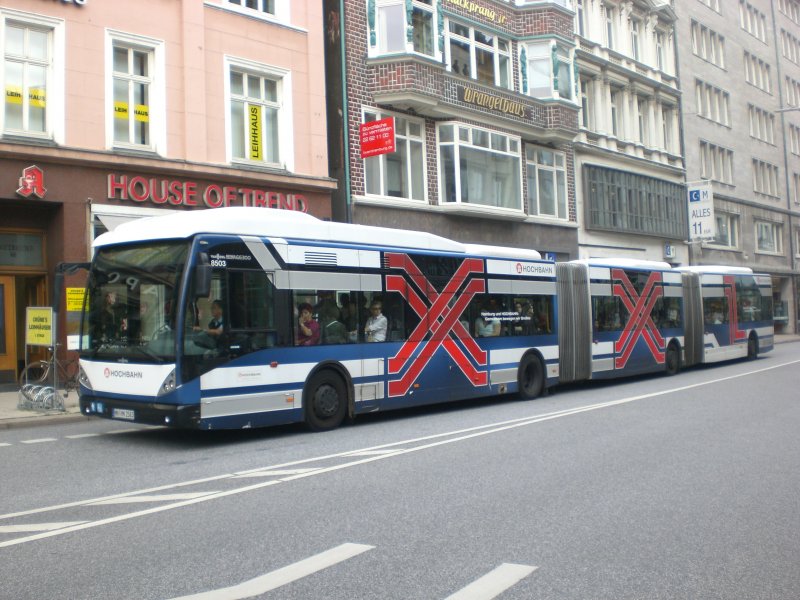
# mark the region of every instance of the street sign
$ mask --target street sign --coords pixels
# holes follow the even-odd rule
[[[714,213],[713,193],[711,185],[707,183],[691,185],[687,187],[688,194],[689,238],[690,241],[706,240],[706,241],[713,240],[716,236],[716,225]]]
[[[27,307],[26,312],[26,344],[34,346],[53,346],[53,311],[51,307]]]
[[[361,124],[359,131],[360,135],[361,159],[383,154],[392,153],[396,151],[395,140],[395,125],[393,117],[382,119]]]

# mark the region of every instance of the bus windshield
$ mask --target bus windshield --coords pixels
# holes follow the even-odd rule
[[[86,313],[82,324],[81,357],[103,360],[128,360],[138,362],[175,362],[175,336],[179,288],[189,249],[189,243],[185,241],[151,243],[121,247],[105,247],[98,250],[92,265],[88,282]]]

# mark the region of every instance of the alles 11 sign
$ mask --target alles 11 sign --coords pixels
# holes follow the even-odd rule
[[[287,193],[237,186],[225,186],[214,184],[199,184],[193,181],[189,181],[114,174],[109,174],[107,181],[107,196],[109,200],[121,200],[159,205],[186,206],[204,206],[210,208],[237,206],[264,207],[308,212],[308,202],[302,194]]]

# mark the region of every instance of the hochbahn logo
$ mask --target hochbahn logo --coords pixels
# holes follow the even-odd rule
[[[398,270],[404,274],[386,274],[386,290],[400,293],[411,308],[420,318],[420,322],[394,357],[388,360],[388,371],[390,375],[403,375],[388,382],[389,397],[403,396],[409,391],[425,367],[440,347],[444,348],[467,378],[476,386],[488,384],[487,353],[480,348],[458,318],[476,295],[485,291],[485,280],[470,276],[484,273],[483,261],[479,259],[465,259],[440,294],[407,254],[387,253],[386,260],[389,268]],[[485,367],[481,371],[476,367]]]
[[[613,295],[619,298],[627,310],[630,316],[620,337],[615,343],[615,369],[621,369],[625,367],[639,338],[643,339],[657,363],[662,365],[665,361],[665,341],[652,319],[652,311],[659,298],[663,296],[662,277],[661,272],[651,272],[640,295],[638,293],[623,269],[612,269]]]

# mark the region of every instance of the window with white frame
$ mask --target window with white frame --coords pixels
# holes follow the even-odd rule
[[[782,53],[785,58],[797,64],[800,64],[800,39],[797,37],[782,29],[781,32],[781,37]]]
[[[394,153],[385,154],[364,159],[365,179],[365,191],[369,195],[417,200],[425,200],[425,192],[424,123],[419,120],[395,116],[396,149]],[[393,116],[375,111],[364,111],[364,122],[370,122]]]
[[[576,14],[575,19],[575,33],[586,38],[587,33],[585,4],[586,0],[575,0],[575,10]]]
[[[287,168],[291,170],[293,140],[291,132],[290,98],[287,91],[291,89],[289,81],[290,73],[284,70],[260,65],[232,62],[229,67],[229,100],[231,156],[233,161]]]
[[[580,78],[581,108],[581,127],[588,129],[593,129],[592,106],[591,100],[592,88],[592,81],[588,78]]]
[[[715,211],[716,231],[716,236],[711,244],[718,246],[735,249],[739,247],[739,235],[740,219],[739,215]]]
[[[645,98],[640,97],[636,99],[638,134],[637,141],[643,145],[647,145],[650,143],[649,136],[649,101]]]
[[[696,81],[696,92],[697,114],[701,116],[723,125],[729,125],[730,121],[730,98],[729,93],[698,79]]]
[[[528,210],[531,215],[550,217],[565,220],[569,218],[567,203],[566,160],[564,153],[528,145],[526,149],[527,189]]]
[[[779,10],[796,24],[800,25],[800,1],[796,0],[779,0]]]
[[[800,106],[800,81],[795,80],[787,76],[785,79],[786,100],[787,106],[794,107]]]
[[[674,153],[675,151],[675,141],[674,130],[676,109],[664,106],[662,109],[662,135],[664,148],[667,152]]]
[[[610,93],[610,118],[611,132],[613,136],[619,137],[621,133],[620,122],[620,104],[622,96],[622,92],[612,90]]]
[[[725,68],[725,41],[724,37],[704,25],[693,20],[690,27],[692,46],[692,50],[695,55],[721,68]]]
[[[108,54],[110,66],[108,89],[110,123],[107,142],[110,147],[152,150],[164,153],[166,140],[165,114],[165,95],[163,54],[164,42],[157,40],[109,30],[107,34]]]
[[[733,184],[733,151],[702,140],[701,139],[700,144],[701,172],[701,178],[708,179],[731,185]]]
[[[405,0],[375,0],[375,22],[370,24],[369,34],[370,40],[370,54],[379,54],[414,52],[429,56],[435,56],[435,26],[436,8],[433,0],[411,0],[410,5],[410,14]]]
[[[761,194],[777,197],[779,192],[778,183],[779,171],[778,167],[769,163],[753,158],[752,163],[754,191]]]
[[[605,3],[603,6],[605,14],[605,38],[606,46],[610,49],[614,49],[616,26],[616,10],[614,6]]]
[[[641,53],[640,45],[641,29],[641,22],[637,19],[631,19],[630,24],[630,44],[631,56],[634,60],[639,61]]]
[[[63,142],[63,120],[55,115],[63,103],[64,96],[63,81],[63,21],[0,9],[2,18],[3,54],[3,69],[2,73],[5,96],[2,130],[4,134],[53,139],[58,142]]]
[[[775,119],[774,114],[748,103],[748,110],[750,133],[751,137],[765,142],[770,144],[774,144],[774,139]]]
[[[667,35],[662,31],[655,31],[656,51],[656,66],[659,71],[666,72],[666,67],[667,63],[666,58],[666,43]]]
[[[289,21],[290,0],[222,0],[222,6],[227,9],[253,16],[261,16],[269,18],[274,18],[281,21]]]
[[[761,253],[776,254],[782,254],[783,250],[782,245],[782,226],[778,223],[757,220],[755,223],[756,233],[756,251]]]
[[[745,80],[752,85],[768,93],[771,93],[770,65],[746,51],[744,51]]]
[[[720,9],[719,0],[700,0],[701,4],[702,3],[713,10],[719,13]]]
[[[450,20],[446,29],[446,40],[445,40],[447,67],[450,72],[475,79],[479,82],[486,85],[510,88],[512,84],[510,73],[510,66],[511,62],[510,53],[511,44],[508,40],[466,25]]]
[[[560,44],[549,41],[529,43],[526,48],[528,80],[528,95],[539,98],[550,98],[555,97],[573,100],[574,90],[573,80],[574,74],[570,49]]]
[[[792,178],[792,189],[791,193],[795,204],[800,204],[800,173],[793,173]]]
[[[789,144],[791,153],[796,155],[800,155],[800,127],[790,123],[789,130]]]
[[[438,126],[438,140],[440,179],[440,202],[445,205],[464,204],[522,211],[521,182],[520,138],[476,127],[455,123],[443,123]]]
[[[740,25],[742,29],[763,42],[766,42],[766,18],[764,14],[745,0],[740,0],[739,5]]]

